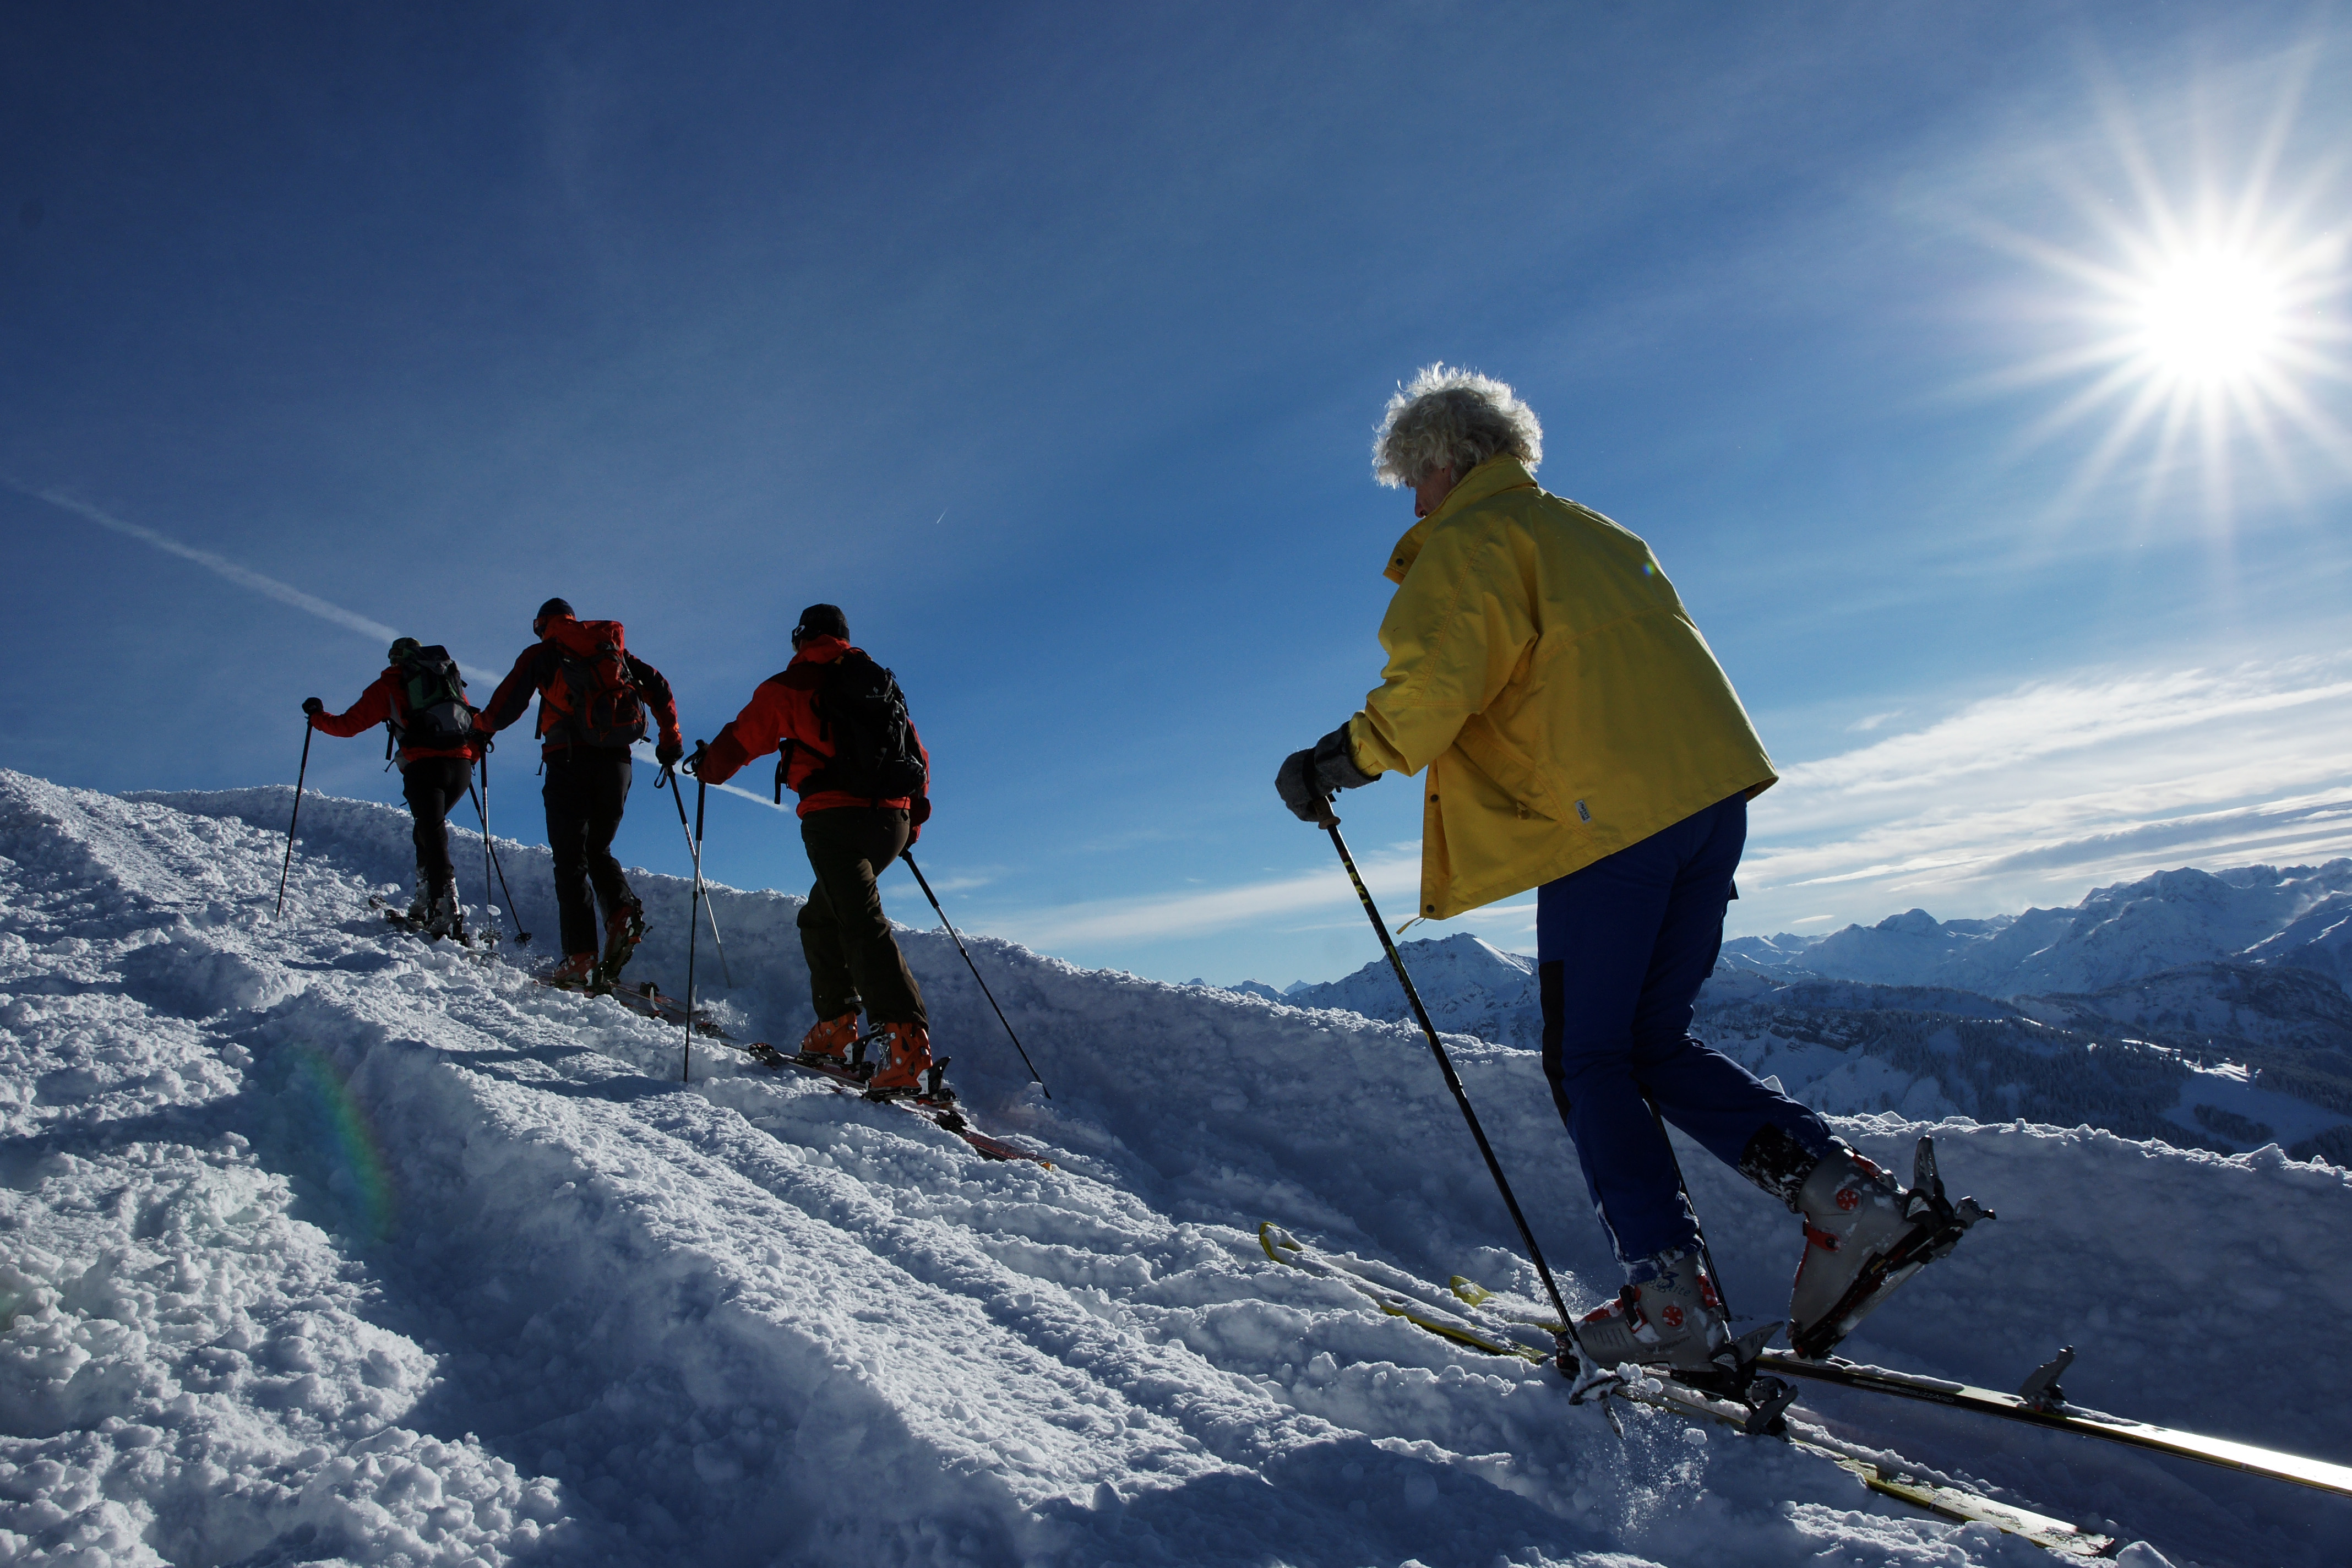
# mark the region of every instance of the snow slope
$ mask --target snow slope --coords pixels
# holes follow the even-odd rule
[[[1392,1024],[1084,970],[994,941],[972,944],[1055,1094],[1037,1096],[944,937],[901,933],[978,1120],[1050,1152],[1055,1166],[991,1163],[911,1116],[701,1052],[681,1087],[678,1033],[453,951],[386,935],[361,906],[407,868],[405,817],[370,804],[307,799],[285,919],[271,920],[286,789],[123,801],[0,774],[0,1562],[930,1563],[2025,1563],[2047,1560],[2024,1543],[1916,1515],[1802,1455],[1633,1412],[1622,1441],[1543,1372],[1462,1353],[1257,1252],[1257,1219],[1441,1279],[1457,1269],[1524,1293],[1535,1283],[1421,1041]],[[1951,1178],[2002,1211],[1849,1343],[1860,1357],[2007,1385],[2063,1342],[2085,1347],[2067,1386],[2086,1404],[2352,1459],[2342,1324],[2352,1300],[2352,1184],[2340,1171],[2029,1126],[1937,1128]],[[2352,1504],[2036,1431],[1988,1431],[1927,1408],[1818,1403],[1836,1430],[2137,1541],[2139,1563],[2319,1564],[2352,1532]],[[1462,1039],[1457,1063],[1578,1305],[1615,1281],[1531,1053]],[[795,1036],[806,1015],[788,897],[721,889],[733,1017],[767,1038]],[[1798,1243],[1789,1215],[1686,1150],[1736,1309],[1771,1310]],[[638,875],[656,927],[641,970],[675,987],[684,948],[685,889]],[[551,930],[544,852],[501,842],[527,922]],[[1918,1129],[1888,1117],[1847,1124],[1863,1147],[1894,1159]]]

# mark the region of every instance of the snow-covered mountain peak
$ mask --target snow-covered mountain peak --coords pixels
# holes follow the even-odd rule
[[[1537,1000],[1536,960],[1531,956],[1506,952],[1469,932],[1399,943],[1416,987],[1438,1027],[1524,1048],[1539,1048],[1539,1020],[1528,1023]],[[1336,982],[1293,986],[1282,999],[1295,1006],[1341,1009],[1375,1018],[1404,1020],[1411,1016],[1407,1000],[1385,956],[1380,956]]]
[[[2352,943],[2352,858],[2311,868],[2242,867],[2218,873],[2183,868],[2094,889],[2072,909],[2031,909],[2014,917],[1943,921],[1916,908],[1868,926],[1848,926],[1796,953],[1743,952],[1751,962],[1796,963],[1818,974],[1879,984],[1957,985],[1995,995],[2096,991],[2179,965],[2236,960],[2298,965],[2343,979]]]

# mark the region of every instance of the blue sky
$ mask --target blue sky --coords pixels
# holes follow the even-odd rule
[[[383,626],[451,646],[487,694],[548,594],[615,619],[679,690],[688,737],[711,734],[785,658],[796,609],[830,599],[907,688],[936,760],[938,815],[919,851],[961,921],[1073,958],[1171,979],[1328,978],[1372,955],[1324,841],[1274,802],[1274,766],[1349,714],[1378,677],[1382,563],[1412,501],[1370,481],[1369,438],[1388,391],[1433,359],[1509,380],[1547,422],[1545,481],[1648,538],[1734,679],[1788,779],[1759,802],[1733,932],[1822,930],[1920,904],[1948,917],[2052,902],[2164,865],[2302,861],[2352,852],[2352,541],[2344,311],[2352,37],[2332,6],[1405,5],[1276,7],[286,6],[15,8],[0,67],[0,615],[9,629],[0,764],[109,790],[291,780],[306,694],[345,706],[381,666]],[[2175,401],[2133,345],[2144,282],[2201,245],[2254,257],[2281,303],[2276,351],[2230,389]],[[735,885],[802,887],[807,872],[789,820],[735,796],[712,803],[709,869]],[[1401,920],[1411,901],[1417,796],[1391,781],[1347,797],[1349,837]],[[398,798],[370,739],[314,745],[312,781],[337,793]],[[629,863],[682,869],[676,816],[641,786],[620,847]],[[530,747],[509,742],[494,762],[503,831],[537,832]],[[1524,899],[1456,923],[1511,946],[1530,937]],[[886,889],[901,919],[929,917],[901,872]]]

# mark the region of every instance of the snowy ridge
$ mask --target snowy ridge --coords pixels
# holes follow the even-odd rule
[[[2300,967],[2345,982],[2352,973],[2352,858],[2315,867],[2242,867],[2216,873],[2184,868],[2094,890],[2073,909],[2036,909],[1988,920],[1941,921],[1916,908],[1867,927],[1849,926],[1790,954],[1787,962],[1823,976],[1879,984],[1947,985],[2005,997],[2041,993],[2093,993],[2176,967],[2230,960]]]
[[[1937,922],[1916,911],[1858,931],[1878,944],[1865,972],[1930,975],[1900,983],[1824,976],[1813,960],[1828,944],[1761,938],[1731,942],[1700,997],[1696,1030],[1712,1043],[1822,1110],[1848,1115],[1894,1111],[1916,1119],[2032,1120],[2237,1153],[2276,1142],[2299,1159],[2321,1158],[2352,1168],[2352,1000],[2326,973],[2294,963],[2258,962],[2247,954],[2281,951],[2276,935],[2248,945],[2234,959],[2163,968],[2090,992],[1999,997],[1931,976],[1963,973],[1964,963],[1903,956],[1904,945],[1979,944],[2019,925],[1997,921]],[[1529,1048],[1540,1048],[1540,1005],[1532,962],[1465,935],[1402,943],[1417,988],[1439,1026]],[[1379,958],[1337,983],[1292,988],[1282,999],[1402,1019],[1408,1011],[1390,964]],[[2206,887],[2182,873],[2095,895],[2085,905],[2144,911],[2156,903],[2176,926],[2180,906],[2163,902],[2166,891]],[[2273,923],[2313,899],[2318,879],[2267,874],[2245,879]],[[2232,916],[2236,925],[2187,946],[2237,940],[2269,926]],[[2284,929],[2308,931],[2319,917],[2305,911]]]
[[[677,1033],[462,955],[383,934],[363,897],[406,869],[405,817],[366,804],[308,799],[285,921],[269,921],[288,790],[125,802],[0,773],[0,1561],[827,1563],[2011,1563],[2043,1561],[2032,1547],[1916,1516],[1788,1451],[1637,1415],[1622,1444],[1542,1372],[1476,1359],[1263,1258],[1253,1228],[1265,1217],[1438,1279],[1457,1269],[1523,1293],[1535,1284],[1418,1038],[1351,1015],[1083,971],[995,941],[974,949],[1056,1092],[1036,1100],[944,937],[904,934],[976,1117],[1052,1147],[1057,1168],[990,1163],[916,1120],[715,1058],[677,1086]],[[2062,1342],[2085,1344],[2069,1392],[2148,1418],[2352,1458],[2352,1408],[2340,1360],[2242,1394],[2245,1327],[2283,1310],[2324,1321],[2352,1310],[2352,1186],[2339,1171],[2029,1127],[1940,1127],[1947,1173],[2003,1211],[1852,1342],[1857,1357],[2006,1386]],[[2344,1507],[2216,1471],[1901,1411],[1821,1403],[1843,1433],[2204,1563],[2319,1563],[2350,1522]],[[1458,1065],[1576,1302],[1613,1288],[1614,1275],[1530,1053],[1464,1039]],[[789,1038],[803,1019],[790,898],[730,890],[719,895],[743,1028]],[[1788,1215],[1686,1150],[1736,1308],[1769,1310],[1797,1250]],[[646,973],[675,985],[686,897],[675,879],[636,877],[656,922]],[[1858,1142],[1893,1160],[1916,1130],[1890,1119],[1849,1124]],[[544,852],[501,845],[518,894],[543,896]]]
[[[1541,1019],[1535,961],[1525,955],[1507,952],[1467,932],[1407,943],[1409,967],[1417,991],[1440,1031],[1463,1033],[1524,1049],[1540,1049]],[[1296,1006],[1342,1009],[1381,1020],[1411,1021],[1411,1012],[1402,988],[1385,958],[1378,958],[1359,970],[1328,984],[1293,985],[1280,998]]]

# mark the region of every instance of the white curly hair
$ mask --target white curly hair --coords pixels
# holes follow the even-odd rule
[[[1507,384],[1478,373],[1437,363],[1422,370],[1390,398],[1374,445],[1374,477],[1384,485],[1408,488],[1436,469],[1451,466],[1457,478],[1498,454],[1515,457],[1532,473],[1541,462],[1542,433],[1538,418]]]

